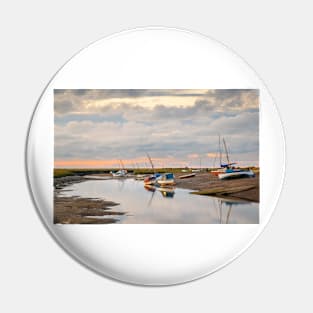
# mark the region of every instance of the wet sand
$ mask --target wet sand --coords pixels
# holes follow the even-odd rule
[[[118,204],[109,201],[105,201],[96,199],[81,198],[67,197],[69,198],[61,197],[54,197],[54,223],[67,224],[104,224],[113,223],[118,220],[112,216],[122,215],[126,213],[112,211],[112,207]]]
[[[207,172],[201,173],[196,173],[196,176],[188,178],[180,179],[179,177],[187,173],[180,173],[175,175],[176,179],[176,187],[188,189],[195,190],[194,194],[216,196],[223,197],[236,198],[254,202],[259,202],[259,174],[252,178],[241,178],[226,180],[221,180],[217,177]]]
[[[118,216],[126,213],[116,211],[112,208],[119,204],[109,201],[91,198],[65,197],[60,196],[59,192],[63,188],[69,186],[74,183],[78,183],[87,180],[83,177],[79,176],[67,176],[69,177],[55,178],[54,181],[55,190],[54,195],[54,224],[103,224],[114,223],[118,220]]]

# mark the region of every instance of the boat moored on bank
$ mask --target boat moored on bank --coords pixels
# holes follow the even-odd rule
[[[230,169],[228,169],[223,173],[218,174],[219,179],[228,179],[239,178],[250,177],[254,177],[255,175],[255,173],[251,170],[239,170],[241,169],[236,170]]]
[[[157,183],[162,186],[165,185],[174,185],[175,183],[175,178],[173,173],[166,173],[164,174],[163,174],[159,177],[157,179]]]

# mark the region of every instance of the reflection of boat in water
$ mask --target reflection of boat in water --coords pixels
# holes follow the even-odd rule
[[[247,201],[237,200],[228,200],[220,198],[219,198],[214,201],[214,206],[215,206],[217,210],[218,220],[220,224],[229,224],[232,210],[233,206],[245,204],[247,203]]]
[[[163,197],[169,198],[173,198],[175,193],[174,188],[161,187],[157,188],[158,192],[159,190],[160,192],[161,193]]]
[[[160,174],[160,178],[159,176],[156,181],[157,181],[158,184],[162,186],[167,185],[174,185],[175,183],[174,174],[172,173],[166,173],[161,175]]]
[[[229,222],[231,212],[232,208],[233,202],[227,201],[225,201],[221,199],[217,199],[217,205],[219,219],[218,219],[220,224],[228,224]],[[226,213],[226,217],[224,222],[223,220],[223,206],[228,207],[228,209]],[[216,202],[214,202],[214,206],[216,206],[215,204]]]
[[[152,185],[144,185],[144,188],[148,191],[155,192],[156,190],[156,188]]]
[[[175,193],[174,188],[162,186],[156,187],[152,185],[144,185],[144,187],[145,189],[153,194],[154,194],[156,190],[160,192],[161,193],[163,197],[169,198],[173,198]],[[153,196],[152,196],[149,202],[149,206],[150,205],[152,200]]]

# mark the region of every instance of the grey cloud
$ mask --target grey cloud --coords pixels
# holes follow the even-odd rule
[[[63,94],[67,93],[68,95],[81,96],[85,96],[94,99],[94,98],[103,99],[125,98],[134,97],[149,97],[172,96],[191,97],[198,96],[202,96],[204,93],[192,93],[186,92],[189,90],[177,89],[56,89],[54,94]]]
[[[64,101],[55,102],[55,105],[54,110],[55,108],[55,113],[60,114],[66,113],[70,112],[75,109],[75,105],[69,100],[62,100]]]
[[[233,90],[212,90],[205,95],[199,94],[193,105],[184,107],[175,106],[168,106],[167,103],[156,105],[153,109],[127,103],[127,97],[139,97],[143,95],[177,95],[177,90],[104,90],[99,91],[87,90],[55,90],[55,159],[71,159],[75,158],[92,159],[132,158],[142,156],[147,152],[151,153],[154,157],[174,156],[185,160],[188,154],[196,153],[202,155],[209,152],[214,153],[218,151],[217,137],[219,133],[225,136],[231,152],[235,159],[248,160],[258,160],[258,136],[259,115],[258,104],[258,90]],[[93,107],[92,110],[83,111],[83,100],[100,97],[112,98],[113,93],[117,98],[124,94],[124,99],[122,103],[100,107]],[[179,92],[184,96],[185,92],[181,90]],[[74,113],[79,110],[79,114]]]

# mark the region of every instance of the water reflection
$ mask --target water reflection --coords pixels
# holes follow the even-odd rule
[[[156,189],[161,193],[163,197],[172,198],[173,198],[175,193],[174,189],[176,188],[164,187],[160,187]]]
[[[98,198],[113,201],[120,204],[111,209],[124,212],[127,214],[118,217],[118,223],[136,223],[140,224],[145,223],[178,223],[182,224],[186,223],[219,224],[254,224],[259,222],[259,207],[258,203],[254,203],[242,201],[232,201],[211,197],[190,194],[190,190],[168,187],[144,186],[142,181],[138,181],[131,179],[113,179],[109,180],[100,180],[88,181],[72,185],[70,191],[62,192],[62,196],[76,196],[94,198]]]
[[[173,187],[156,187],[152,185],[144,185],[144,189],[147,189],[145,190],[155,193],[153,192],[158,191],[163,195],[161,196],[166,197],[173,198],[175,193],[175,188]]]

